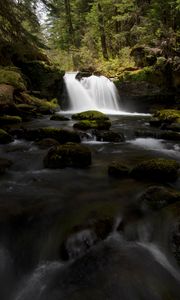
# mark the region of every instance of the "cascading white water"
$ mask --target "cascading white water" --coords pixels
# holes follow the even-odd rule
[[[65,73],[64,79],[69,99],[70,103],[69,110],[72,111],[95,110],[99,110],[104,112],[111,113],[119,112],[120,108],[119,103],[120,101],[118,93],[114,83],[107,78],[103,76],[95,76],[93,75],[89,77],[83,78],[79,81],[75,78],[77,73]]]

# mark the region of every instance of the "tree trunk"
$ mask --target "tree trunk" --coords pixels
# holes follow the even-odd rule
[[[66,14],[67,23],[68,29],[69,34],[72,39],[72,43],[70,44],[73,44],[75,47],[75,43],[74,30],[72,22],[71,13],[70,1],[68,0],[64,0],[64,2]]]
[[[98,17],[99,27],[101,38],[101,45],[102,49],[103,57],[108,60],[108,53],[107,49],[106,36],[104,26],[104,19],[103,17],[101,5],[98,2],[98,13],[99,11]]]

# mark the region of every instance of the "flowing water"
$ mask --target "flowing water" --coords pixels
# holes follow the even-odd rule
[[[112,130],[124,133],[126,140],[120,143],[111,143],[97,142],[92,132],[82,137],[82,142],[90,148],[92,153],[92,165],[87,169],[73,169],[49,170],[43,168],[43,159],[48,150],[39,148],[36,143],[23,140],[15,140],[12,144],[0,146],[0,156],[13,160],[13,166],[1,177],[0,200],[0,300],[120,300],[180,300],[180,272],[169,245],[169,235],[172,229],[173,220],[168,210],[148,213],[144,215],[139,214],[137,199],[148,187],[155,184],[154,182],[143,182],[132,179],[116,179],[108,177],[107,169],[109,164],[116,159],[133,164],[145,158],[154,157],[172,158],[180,162],[179,143],[171,141],[159,140],[155,138],[136,138],[134,133],[136,129],[149,129],[148,121],[149,115],[120,115],[119,108],[115,106],[116,101],[107,108],[110,110],[117,111],[117,115],[110,116],[112,123]],[[100,109],[106,102],[106,96],[102,102],[97,102],[102,99],[92,95],[94,90],[88,91],[89,86],[94,86],[97,78],[86,78],[84,82],[75,81],[73,93],[76,99],[76,89],[83,89],[85,103],[79,104],[79,97],[69,110]],[[72,129],[74,121],[50,121],[48,116],[22,124],[28,128],[37,128],[47,126],[52,126],[60,128]],[[180,191],[180,180],[168,185],[170,187]],[[64,244],[66,240],[66,253],[64,253]],[[112,226],[109,230],[109,219]],[[73,83],[73,77],[68,84]],[[104,236],[104,225],[106,233]]]
[[[88,110],[99,110],[108,113],[116,114],[123,111],[120,110],[120,98],[116,88],[112,81],[107,78],[103,76],[95,76],[93,75],[89,77],[83,78],[80,81],[76,79],[76,73],[66,73],[64,77],[66,87],[69,98],[69,106],[68,110],[72,111],[77,112]]]

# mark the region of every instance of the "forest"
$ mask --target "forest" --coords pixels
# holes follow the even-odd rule
[[[3,65],[7,63],[5,60],[7,55],[7,60],[11,58],[12,54],[26,58],[37,59],[43,59],[43,55],[47,55],[53,62],[60,65],[62,69],[69,70],[92,67],[92,65],[98,70],[106,73],[110,72],[112,76],[120,70],[124,68],[133,66],[134,63],[130,53],[133,47],[140,45],[146,45],[152,48],[156,48],[161,49],[163,56],[172,58],[179,55],[180,31],[180,0],[169,0],[165,1],[161,0],[111,0],[68,0],[20,1],[6,0],[1,2],[0,7],[0,32],[1,36],[0,47],[0,57]],[[5,54],[4,61],[2,61],[3,54]]]

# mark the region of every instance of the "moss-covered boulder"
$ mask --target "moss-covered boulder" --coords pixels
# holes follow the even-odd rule
[[[54,98],[60,99],[63,87],[63,81],[64,71],[59,70],[58,68],[52,65],[46,63],[42,61],[38,61],[34,60],[35,61],[24,62],[20,62],[19,66],[28,79],[28,89],[34,92],[35,91],[39,91],[40,93],[40,97],[43,98],[50,100]]]
[[[38,148],[45,149],[50,148],[54,146],[58,146],[59,144],[60,143],[56,140],[51,138],[46,138],[41,140],[37,142],[36,141],[36,145],[40,147]]]
[[[131,176],[136,179],[144,180],[148,180],[158,182],[168,182],[175,181],[178,177],[178,170],[180,166],[176,161],[162,158],[153,158],[155,159],[151,159],[143,161],[139,163],[134,167],[132,169],[130,173]]]
[[[13,137],[4,130],[2,129],[0,129],[0,144],[5,144],[9,143],[13,141]]]
[[[16,96],[16,103],[18,103],[20,105],[31,105],[38,113],[45,114],[51,114],[57,110],[59,109],[59,107],[57,99],[55,98],[48,101],[45,99],[40,99],[36,97],[25,92],[23,92]]]
[[[18,69],[14,68],[0,68],[0,84],[7,84],[13,86],[15,89],[20,90],[26,90],[26,83],[22,76],[22,74]]]
[[[0,175],[5,173],[6,169],[8,168],[12,165],[12,161],[9,160],[5,158],[0,158]]]
[[[109,176],[117,178],[125,178],[129,177],[130,170],[128,166],[121,163],[122,162],[117,161],[113,161],[108,167],[108,172]]]
[[[48,138],[54,139],[63,144],[69,142],[80,143],[80,139],[79,135],[75,132],[68,130],[61,129],[57,128],[49,127],[43,127],[45,128],[29,129],[25,130],[24,134],[24,138],[28,140],[40,140]]]
[[[153,65],[157,62],[157,57],[161,56],[162,52],[162,50],[158,48],[151,48],[147,46],[143,45],[138,45],[133,48],[130,54],[132,56],[133,56],[135,63],[138,67],[152,66]]]
[[[170,109],[165,109],[157,111],[154,113],[154,117],[155,117],[162,123],[160,124],[165,123],[169,123],[167,124],[176,123],[180,123],[180,110]]]
[[[140,205],[141,203],[141,208],[145,211],[149,209],[156,210],[161,209],[166,206],[178,201],[180,201],[180,193],[174,190],[165,188],[166,187],[160,186],[151,186],[144,192],[142,194],[139,199]]]
[[[68,121],[71,120],[67,117],[59,114],[53,114],[50,118],[50,120],[57,121]]]
[[[88,167],[91,163],[91,153],[89,149],[85,146],[74,143],[66,143],[68,144],[61,145],[50,149],[45,158],[44,159],[44,166],[47,168],[53,168],[53,169],[69,167],[76,167],[83,168]]]
[[[96,136],[97,141],[112,142],[116,143],[125,141],[125,138],[123,133],[118,133],[113,131],[107,130],[109,131],[102,131],[94,130],[93,134]]]
[[[21,117],[17,116],[13,116],[3,115],[5,116],[0,116],[0,125],[8,125],[21,123],[22,121]]]
[[[77,120],[84,120],[95,121],[93,120],[100,121],[109,120],[108,116],[107,116],[101,112],[92,110],[88,110],[90,111],[85,111],[80,113],[74,114],[72,115],[72,119]]]
[[[73,125],[74,128],[79,130],[83,130],[85,131],[91,129],[104,130],[108,130],[110,128],[111,124],[112,123],[108,120],[83,120],[78,122]]]

